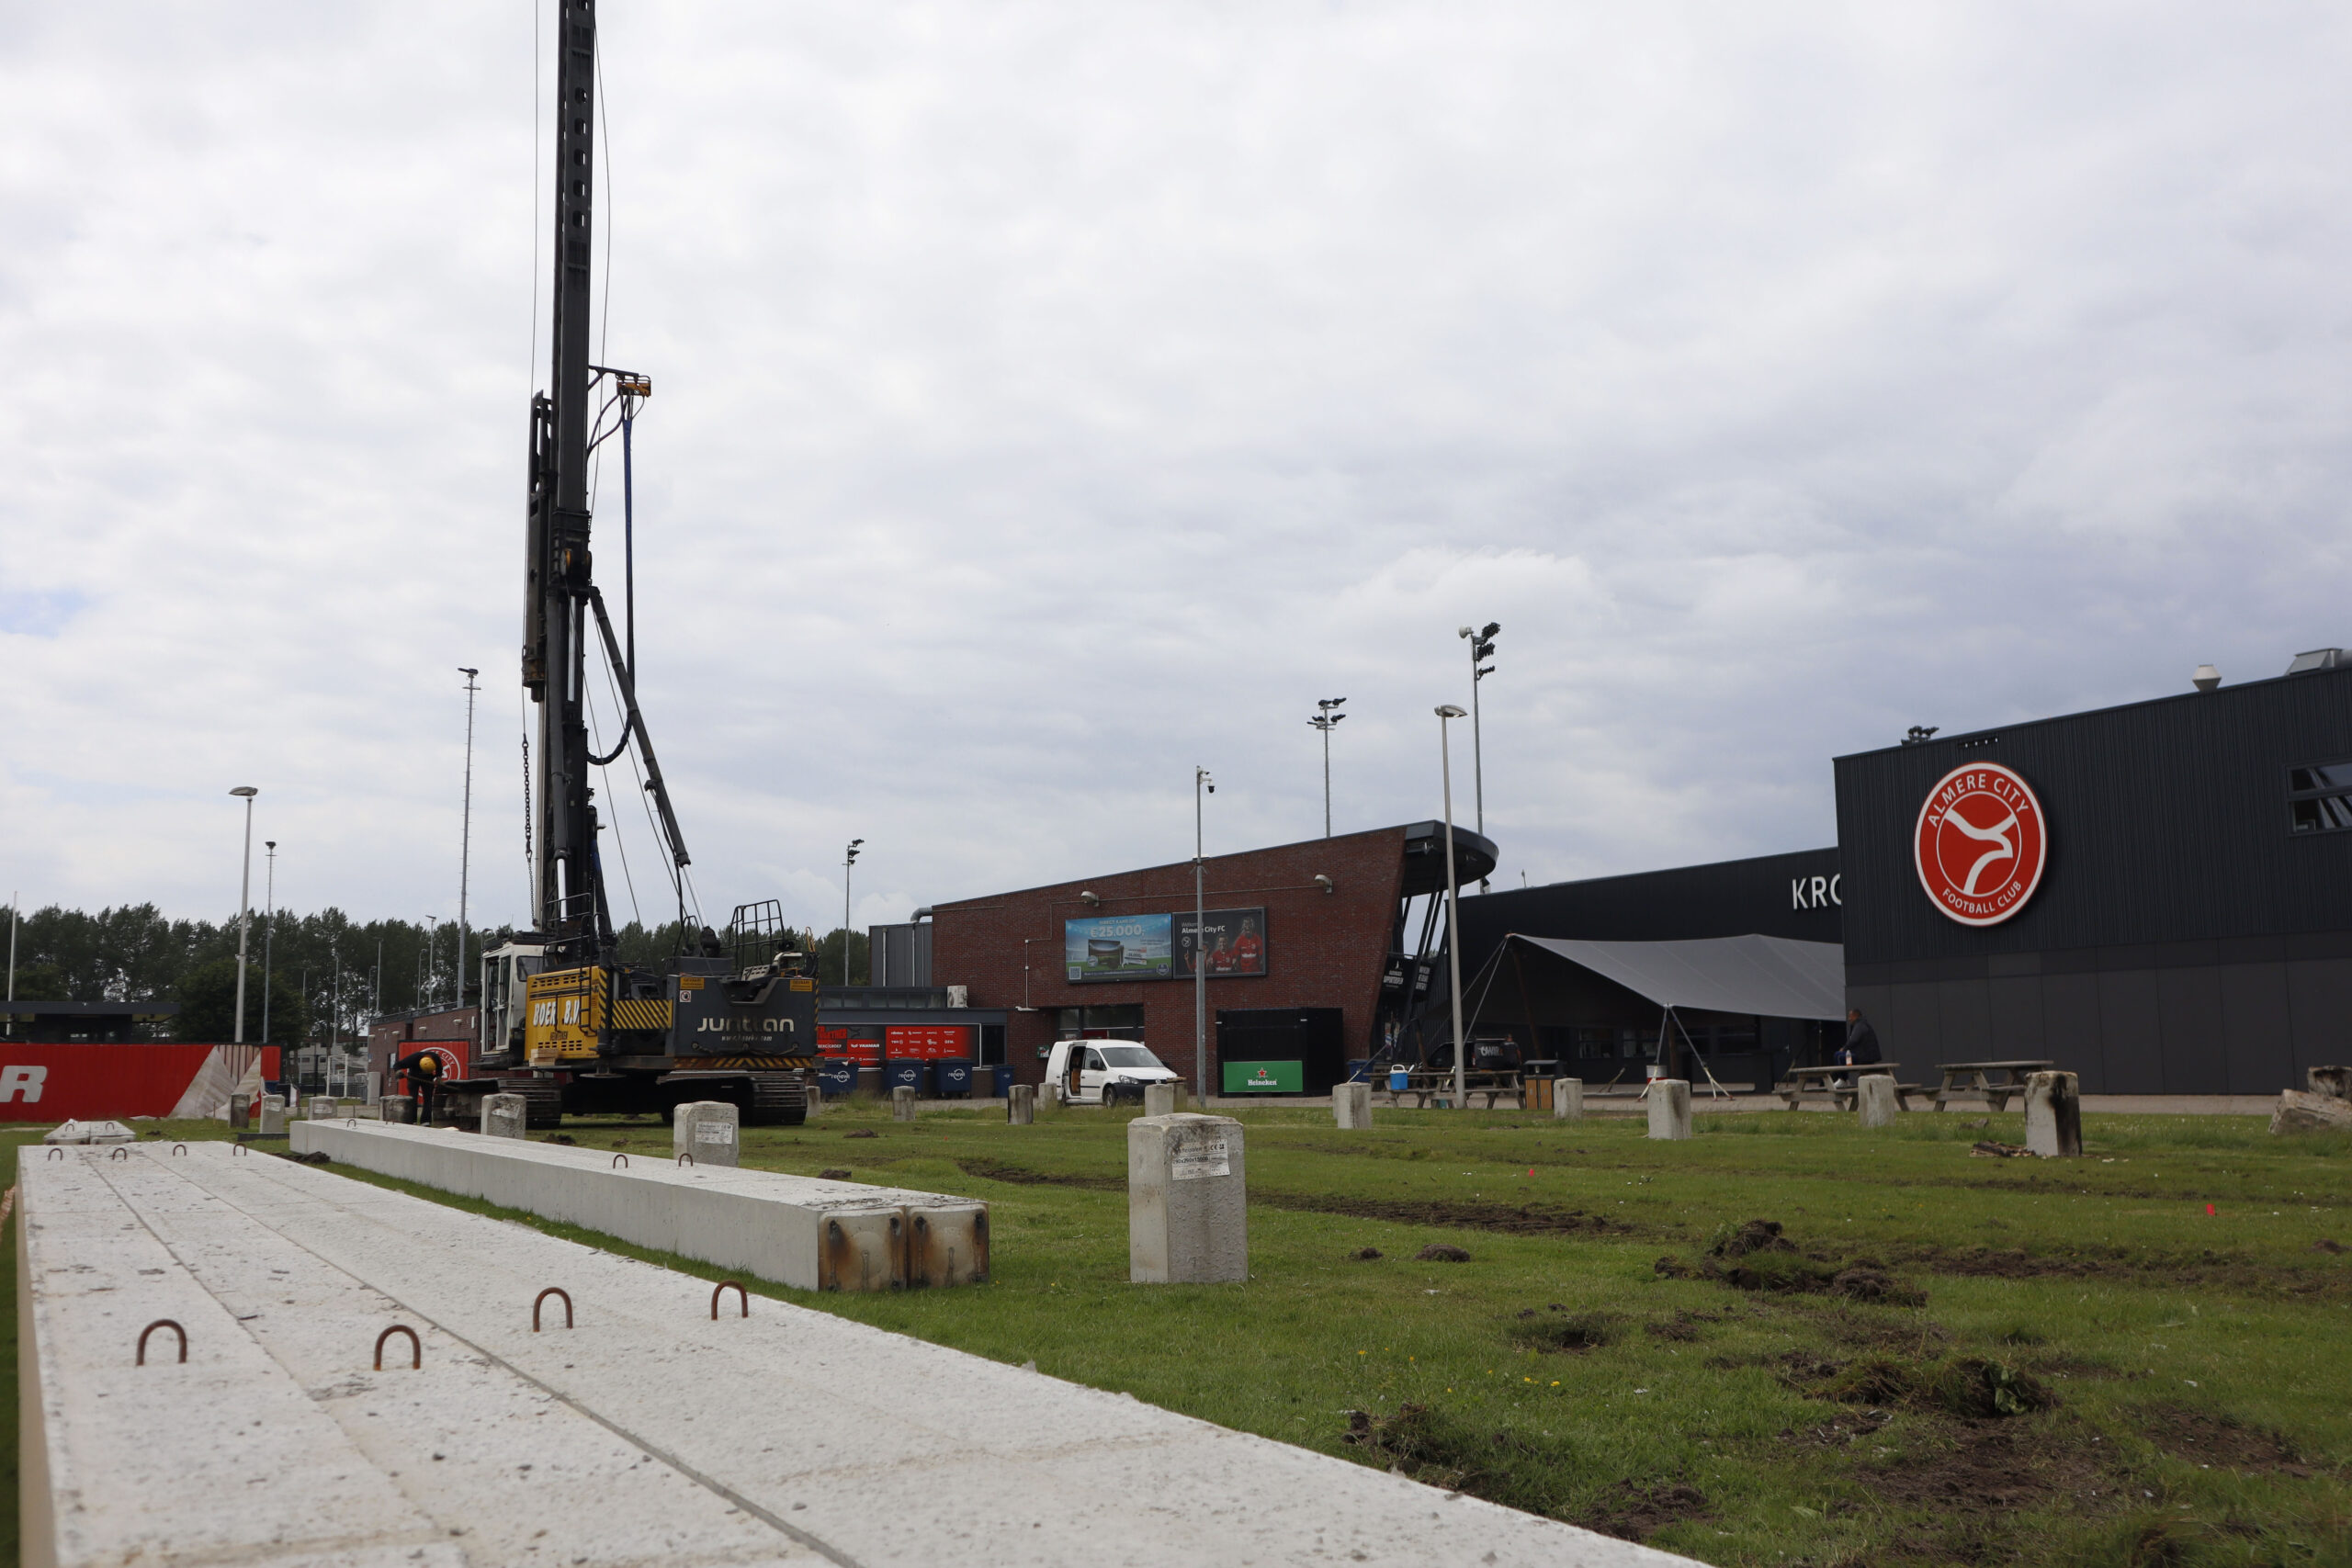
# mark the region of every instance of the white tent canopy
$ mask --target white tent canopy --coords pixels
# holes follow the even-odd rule
[[[1687,1008],[1736,1014],[1822,1020],[1843,1019],[1847,1010],[1842,945],[1752,934],[1724,938],[1646,942],[1580,941],[1513,934],[1508,939],[1566,959],[1667,1008]]]

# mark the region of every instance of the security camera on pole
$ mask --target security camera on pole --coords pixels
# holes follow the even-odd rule
[[[1207,964],[1201,950],[1205,923],[1204,915],[1204,793],[1214,793],[1214,781],[1208,770],[1195,766],[1196,839],[1195,858],[1195,920],[1192,934],[1191,960],[1195,980],[1195,1092],[1204,1107],[1208,1103],[1205,989]]]
[[[1317,700],[1318,714],[1306,721],[1323,734],[1323,756],[1325,825],[1325,838],[1331,837],[1330,775],[1330,733],[1347,715],[1337,711],[1348,699],[1342,697]]]
[[[250,847],[254,799],[259,792],[254,786],[237,786],[230,792],[232,796],[243,798],[247,807],[244,830],[243,864],[241,892],[237,978],[235,997],[234,1043],[243,1043],[243,1034],[248,940],[250,919]]]
[[[1475,632],[1467,625],[1458,628],[1458,636],[1469,641],[1473,682],[1471,715],[1474,726],[1474,795],[1476,831],[1484,837],[1482,747],[1480,732],[1478,688],[1484,678],[1494,671],[1494,665],[1481,665],[1494,651],[1494,640],[1500,629],[1499,623],[1490,622]],[[1488,891],[1488,879],[1481,876],[1481,893]]]
[[[1466,1109],[1464,1027],[1462,1011],[1458,917],[1458,892],[1450,779],[1450,720],[1468,715],[1459,706],[1448,704],[1434,709],[1441,721],[1441,740],[1446,853],[1447,947],[1450,983],[1449,987],[1453,1041],[1453,1109]]]

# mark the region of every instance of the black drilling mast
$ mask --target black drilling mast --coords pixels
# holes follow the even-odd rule
[[[558,38],[556,167],[548,389],[532,399],[523,680],[540,708],[536,758],[535,915],[552,960],[596,964],[613,953],[613,929],[598,847],[598,815],[589,781],[591,768],[610,761],[635,740],[675,877],[690,861],[635,700],[632,670],[620,650],[592,573],[589,464],[603,411],[617,406],[626,418],[650,390],[647,378],[592,364],[596,24],[594,0],[560,0]],[[591,620],[605,645],[625,715],[623,732],[601,759],[591,752],[586,718],[587,651]]]

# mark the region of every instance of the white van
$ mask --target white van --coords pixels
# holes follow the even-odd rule
[[[1180,1075],[1168,1068],[1148,1048],[1139,1043],[1104,1039],[1069,1039],[1054,1043],[1047,1062],[1046,1081],[1059,1085],[1066,1102],[1100,1105],[1123,1099],[1141,1104],[1143,1084],[1181,1081]]]

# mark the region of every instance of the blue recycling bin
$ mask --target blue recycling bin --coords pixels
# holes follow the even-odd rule
[[[933,1085],[931,1064],[924,1061],[892,1061],[885,1066],[885,1083],[892,1091],[900,1087],[909,1087],[914,1089],[918,1098],[930,1097]]]
[[[821,1060],[816,1074],[822,1095],[828,1099],[845,1099],[854,1091],[856,1086],[857,1069],[854,1062],[846,1058],[829,1058]]]
[[[939,1060],[933,1064],[933,1077],[937,1095],[942,1098],[967,1098],[971,1092],[974,1074],[973,1064],[967,1059],[950,1058]]]
[[[992,1078],[993,1098],[1009,1100],[1010,1090],[1016,1080],[1014,1069],[1011,1064],[1000,1064],[987,1069]]]
[[[1347,1063],[1348,1073],[1346,1081],[1351,1083],[1371,1081],[1371,1059],[1350,1059]]]

